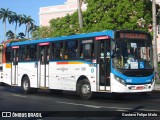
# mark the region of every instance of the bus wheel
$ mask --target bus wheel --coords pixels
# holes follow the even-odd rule
[[[22,83],[22,87],[25,93],[29,93],[31,89],[30,86],[30,82],[28,77],[26,77],[28,76],[24,77]]]
[[[79,81],[77,85],[77,92],[76,90],[77,94],[78,95],[82,98],[82,99],[87,100],[91,98],[92,96],[91,87],[89,81],[85,79],[86,80]]]

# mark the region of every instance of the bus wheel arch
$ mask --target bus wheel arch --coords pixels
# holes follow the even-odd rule
[[[21,82],[21,86],[23,89],[25,94],[26,93],[30,93],[31,89],[30,84],[30,80],[28,76],[29,75],[24,74],[26,75],[23,75]]]
[[[92,97],[91,86],[89,81],[87,77],[85,76],[80,76],[78,80],[77,79],[76,90],[77,95],[81,97],[83,99],[87,100],[91,98]]]

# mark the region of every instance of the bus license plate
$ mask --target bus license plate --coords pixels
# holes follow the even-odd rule
[[[143,86],[139,86],[135,88],[138,90],[141,90],[145,88]]]

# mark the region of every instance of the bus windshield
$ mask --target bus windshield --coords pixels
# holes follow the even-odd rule
[[[113,57],[113,66],[118,69],[152,69],[153,67],[152,54],[152,44],[151,42],[147,40],[133,39],[121,39],[116,41],[116,45]]]

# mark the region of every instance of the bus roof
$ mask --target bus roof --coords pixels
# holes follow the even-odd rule
[[[21,45],[34,44],[46,42],[52,42],[56,41],[69,40],[75,39],[86,38],[91,37],[102,36],[106,35],[104,36],[109,36],[110,38],[114,38],[114,31],[112,30],[107,30],[105,31],[99,32],[95,32],[83,34],[72,35],[68,36],[64,36],[51,38],[47,38],[34,40],[28,40],[21,42],[17,42],[7,43],[7,46],[17,46]]]

